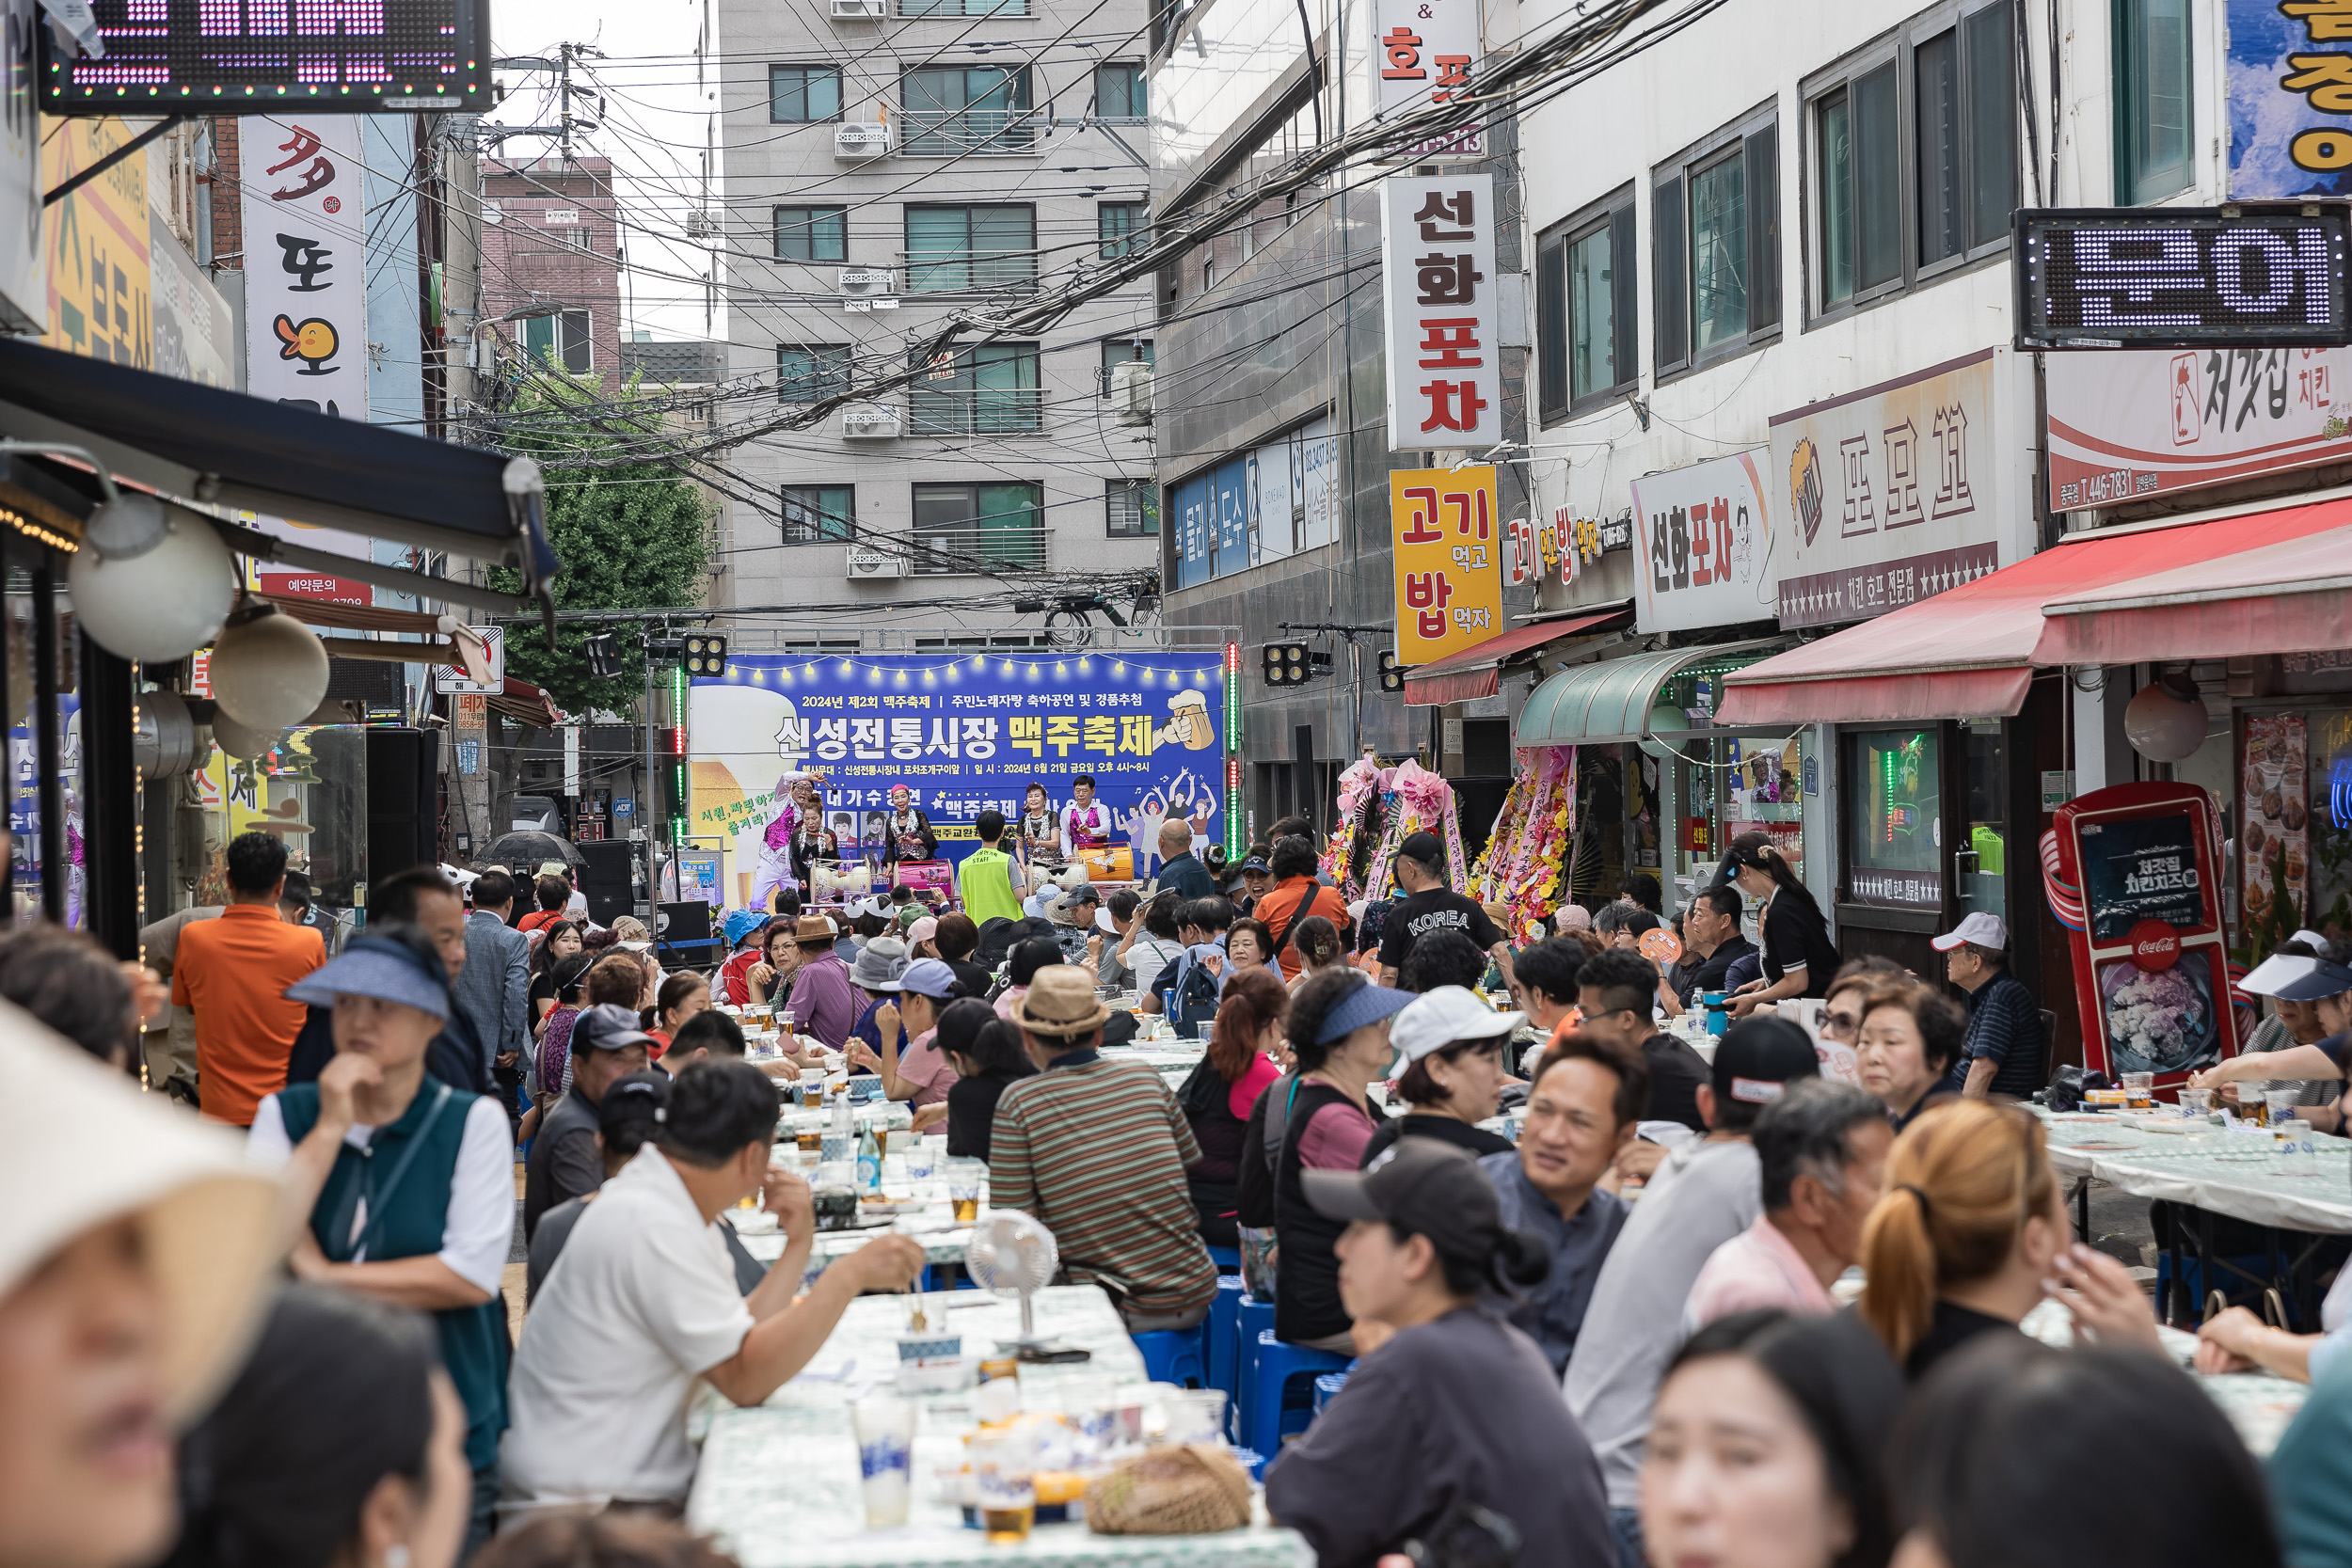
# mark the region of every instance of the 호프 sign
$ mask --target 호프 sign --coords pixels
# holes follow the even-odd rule
[[[1375,0],[1375,38],[1369,56],[1375,114],[1382,119],[1400,118],[1429,106],[1446,104],[1472,89],[1484,60],[1480,0]],[[1482,126],[1475,125],[1384,150],[1382,162],[1404,164],[1482,159],[1486,156]]]

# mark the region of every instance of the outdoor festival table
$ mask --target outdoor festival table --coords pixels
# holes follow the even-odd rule
[[[921,1181],[906,1177],[898,1137],[891,1139],[893,1152],[883,1163],[883,1191],[886,1196],[918,1198],[921,1207],[895,1217],[890,1225],[819,1233],[815,1242],[805,1277],[812,1278],[834,1260],[859,1249],[870,1240],[894,1230],[911,1236],[923,1245],[929,1265],[961,1264],[973,1227],[955,1223],[947,1188],[944,1138],[936,1140],[940,1173]],[[783,1254],[787,1238],[779,1231],[740,1236],[747,1253],[764,1264],[771,1264]],[[980,1166],[980,1214],[989,1211],[985,1166]]]
[[[2270,1230],[2326,1236],[2352,1233],[2352,1142],[2322,1135],[2313,1139],[2316,1151],[2296,1169],[2270,1147],[2267,1133],[2240,1133],[2157,1117],[2154,1124],[2184,1126],[2185,1132],[2151,1132],[2114,1114],[2076,1113],[2057,1116],[2032,1106],[2046,1123],[2054,1168],[2068,1178],[2096,1178],[2132,1195],[2185,1206],[2196,1214],[2194,1253],[2228,1272],[2244,1273],[2216,1257],[2210,1217],[2217,1212]],[[2280,1246],[2272,1239],[2269,1284],[2282,1274],[2302,1284],[2296,1291],[2301,1321],[2316,1323],[2316,1285],[2300,1267],[2313,1246]],[[2183,1281],[2181,1237],[2191,1227],[2186,1223],[2172,1227],[2172,1279]],[[2088,1235],[2088,1181],[2077,1195],[2083,1216],[2077,1227]],[[2192,1317],[2202,1305],[2190,1303]]]
[[[2196,1372],[2193,1366],[2196,1336],[2160,1324],[2158,1332],[2166,1353],[2193,1377],[2227,1418],[2255,1458],[2266,1460],[2309,1396],[2308,1386],[2260,1371],[2207,1375]],[[2030,1311],[2019,1325],[2023,1333],[2061,1350],[2073,1343],[2073,1319],[2059,1303],[2046,1301]]]
[[[711,1413],[687,1514],[690,1528],[709,1534],[745,1568],[963,1568],[1017,1560],[1108,1568],[1313,1568],[1313,1553],[1298,1533],[1259,1522],[1242,1530],[1198,1536],[1104,1536],[1077,1524],[1039,1525],[1022,1545],[990,1545],[980,1530],[962,1528],[958,1508],[940,1498],[936,1470],[961,1463],[961,1437],[974,1426],[970,1391],[919,1397],[909,1525],[893,1530],[866,1530],[848,1406],[858,1395],[896,1375],[896,1336],[904,1329],[909,1297],[874,1294],[854,1301],[809,1365],[763,1406]],[[1089,1363],[1021,1368],[1024,1402],[1031,1408],[1051,1408],[1076,1384],[1145,1381],[1143,1361],[1104,1293],[1091,1286],[1050,1288],[1033,1297],[1037,1332],[1092,1352]],[[965,1340],[966,1358],[1019,1333],[1018,1302],[985,1292],[934,1292],[928,1301]]]

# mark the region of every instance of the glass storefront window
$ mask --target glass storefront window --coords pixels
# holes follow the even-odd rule
[[[1969,842],[1962,847],[1958,876],[1962,912],[1986,912],[2007,921],[2005,880],[2010,838],[2007,815],[2008,760],[2004,738],[1999,733],[1972,733],[1967,735]]]
[[[1931,728],[1895,731],[1867,731],[1847,735],[1849,778],[1855,807],[1850,814],[1849,893],[1854,903],[1940,911],[1943,901],[1938,734]]]

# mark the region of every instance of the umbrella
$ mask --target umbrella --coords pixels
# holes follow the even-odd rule
[[[545,862],[560,860],[574,867],[585,864],[585,857],[574,844],[555,834],[535,829],[509,832],[494,840],[475,858],[482,863],[533,867]]]

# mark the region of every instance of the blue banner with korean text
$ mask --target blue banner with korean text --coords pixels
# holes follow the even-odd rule
[[[824,820],[845,860],[881,860],[892,788],[902,784],[929,820],[943,859],[957,861],[976,847],[973,821],[992,807],[1016,822],[1035,784],[1057,817],[1073,803],[1073,780],[1092,777],[1104,838],[1133,850],[1138,879],[1155,864],[1159,825],[1173,816],[1222,836],[1225,683],[1222,650],[1139,650],[1111,654],[995,653],[825,656],[733,655],[723,676],[692,681],[688,721],[691,836],[721,841],[727,854],[720,884],[729,906],[746,905],[787,793],[784,776],[802,769],[820,775]]]
[[[2342,5],[2297,0],[2228,0],[2229,197],[2237,200],[2352,195],[2352,32],[2346,32],[2347,13]],[[2151,144],[2137,154],[2159,174],[2178,170],[2172,181],[2132,200],[2152,199],[2191,183],[2196,146],[2184,102],[2141,138]],[[2187,39],[2166,39],[2163,53],[2185,87]]]

